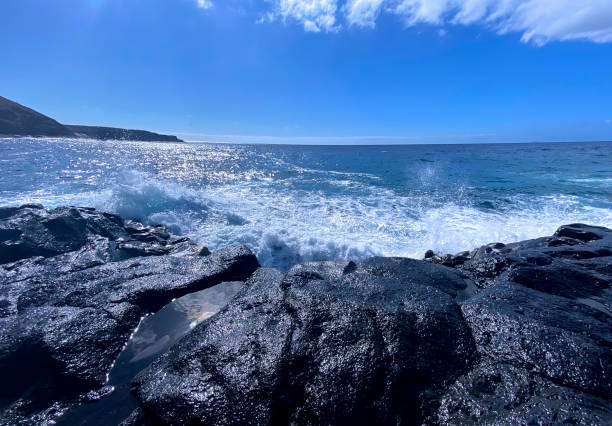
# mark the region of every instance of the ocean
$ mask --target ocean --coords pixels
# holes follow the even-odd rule
[[[262,265],[286,270],[296,263],[320,260],[349,259],[356,260],[375,255],[421,258],[428,248],[440,253],[454,253],[492,242],[509,242],[550,235],[559,225],[576,222],[612,227],[612,143],[346,146],[317,146],[147,143],[135,142],[20,138],[0,140],[0,206],[39,202],[47,208],[64,205],[91,206],[150,224],[164,224],[175,234],[188,237],[212,249],[234,243],[245,243],[255,251]]]

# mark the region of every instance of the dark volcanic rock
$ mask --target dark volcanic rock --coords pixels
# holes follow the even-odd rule
[[[323,262],[295,267],[284,276],[277,271],[260,269],[245,285],[237,297],[222,311],[200,326],[136,378],[136,393],[145,408],[145,422],[224,424],[282,424],[419,423],[435,412],[438,397],[445,387],[469,369],[474,353],[474,343],[458,306],[449,295],[428,283],[443,282],[445,288],[452,288],[458,274],[434,265],[403,265],[400,260],[374,259],[359,265]],[[388,270],[388,277],[377,272]],[[424,269],[428,277],[419,278]]]
[[[319,262],[296,266],[287,273],[261,268],[248,248],[237,246],[211,252],[184,239],[173,238],[163,227],[145,226],[87,208],[61,208],[49,211],[33,205],[0,209],[0,369],[6,382],[0,391],[0,423],[40,423],[54,418],[66,402],[104,395],[106,374],[143,314],[157,310],[173,298],[223,281],[248,279],[236,297],[217,314],[202,323],[136,377],[133,390],[141,405],[124,424],[576,424],[612,424],[612,230],[578,224],[561,227],[553,236],[511,244],[493,243],[468,252],[441,256],[429,251],[425,260],[374,257],[360,262]]]
[[[555,259],[559,261],[548,270],[557,269],[562,262],[569,264],[569,268],[579,269],[577,260],[593,259],[593,263],[602,263],[601,268],[609,264],[609,259],[612,254],[612,232],[607,228],[577,224],[561,226],[552,237],[547,237],[507,244],[497,243],[489,244],[469,252],[463,252],[456,255],[438,255],[428,250],[424,259],[432,263],[455,267],[474,280],[482,288],[491,284],[496,278],[509,269],[532,266],[534,270],[541,266],[552,264]],[[592,270],[598,267],[586,267]]]
[[[485,422],[509,424],[548,423],[611,424],[612,417],[612,231],[605,228],[574,224],[561,227],[553,236],[516,243],[484,246],[470,253],[467,259],[458,264],[459,269],[474,280],[483,290],[461,304],[462,312],[471,329],[484,366],[459,379],[444,398],[439,414],[441,423]]]
[[[463,376],[449,388],[441,402],[439,422],[447,425],[466,424],[505,424],[509,425],[550,424],[606,425],[612,423],[612,415],[610,411],[610,401],[569,388],[560,386],[526,370],[506,364],[493,365],[484,363]]]
[[[472,329],[479,351],[483,357],[496,362],[505,362],[528,370],[563,385],[603,396],[612,395],[610,380],[612,376],[612,322],[609,314],[578,301],[552,295],[547,295],[511,282],[499,282],[463,304],[462,309],[465,317]]]
[[[225,309],[201,325],[137,377],[133,388],[143,407],[130,419],[131,424],[184,423],[244,424],[346,424],[415,424],[422,423],[445,424],[609,424],[612,420],[612,317],[611,313],[612,259],[612,230],[572,224],[559,229],[555,236],[511,244],[496,243],[454,256],[427,255],[428,262],[396,258],[371,258],[359,264],[325,262],[296,266],[286,275],[270,270],[259,270]]]
[[[437,288],[442,291],[457,299],[462,300],[467,298],[473,294],[474,290],[472,283],[455,270],[444,266],[440,266],[418,260],[405,258],[390,258],[374,257],[363,261],[360,265],[360,269],[368,272],[373,275],[383,277],[396,279],[406,284],[417,284],[429,286]]]
[[[223,281],[244,280],[258,267],[257,258],[244,246],[233,246],[200,257],[201,248],[185,240],[171,237],[163,227],[148,227],[132,222],[125,222],[118,216],[84,208],[62,208],[46,210],[39,206],[0,209],[0,332],[0,366],[5,382],[0,391],[0,423],[12,423],[104,385],[110,368],[143,315],[159,309],[173,298],[209,287]]]

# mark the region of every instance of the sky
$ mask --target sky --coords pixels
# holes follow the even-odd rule
[[[138,128],[176,134],[188,140],[281,143],[447,143],[612,140],[612,0],[52,0],[1,0],[0,5],[0,94],[66,123]]]

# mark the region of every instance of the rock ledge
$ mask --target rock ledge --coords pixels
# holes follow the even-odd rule
[[[136,377],[133,389],[142,406],[128,421],[132,424],[351,424],[562,424],[611,424],[612,405],[612,230],[576,224],[561,227],[554,236],[510,244],[493,244],[451,257],[427,253],[427,261],[393,258],[371,258],[360,263],[324,262],[296,266],[286,274],[261,268],[247,282],[237,297],[224,310],[205,322]]]
[[[249,277],[259,265],[248,248],[241,246],[228,247],[200,257],[201,248],[186,240],[173,237],[161,226],[146,226],[91,209],[70,207],[47,210],[37,205],[27,205],[19,208],[0,208],[0,368],[6,381],[0,392],[0,423],[35,422],[50,417],[65,403],[104,386],[108,372],[143,315],[158,310],[174,298],[226,281],[243,280]]]

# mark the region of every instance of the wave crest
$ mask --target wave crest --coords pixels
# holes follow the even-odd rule
[[[284,269],[300,262],[343,259],[359,260],[374,255],[415,257],[419,259],[428,248],[443,253],[454,253],[492,242],[510,242],[552,234],[558,226],[572,222],[584,222],[597,225],[612,226],[612,210],[606,206],[593,206],[576,196],[537,196],[515,195],[501,203],[470,204],[465,188],[457,188],[452,199],[445,200],[435,199],[426,191],[404,196],[379,186],[362,186],[358,195],[341,190],[331,194],[323,191],[306,191],[281,183],[261,180],[196,187],[160,178],[148,173],[131,171],[121,174],[116,183],[99,191],[72,194],[32,193],[22,195],[19,202],[40,202],[49,207],[66,204],[91,206],[150,224],[164,224],[175,234],[189,237],[198,243],[213,249],[234,243],[247,244],[254,250],[262,265]],[[430,180],[436,174],[428,171],[424,177]]]

